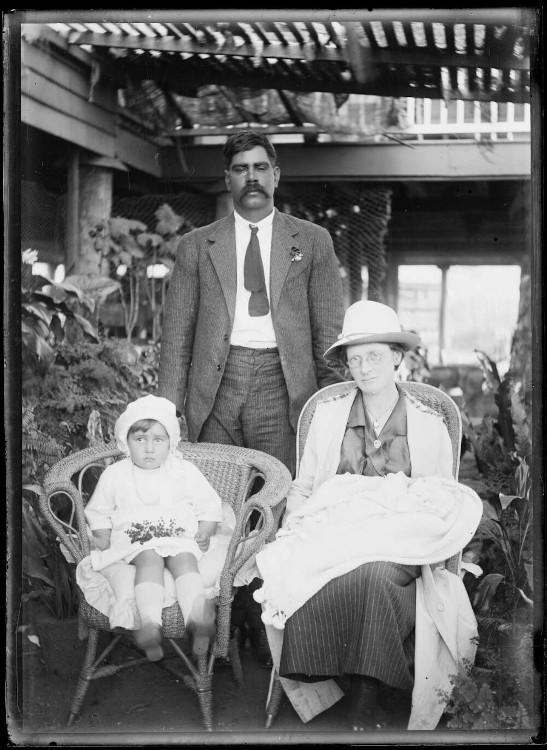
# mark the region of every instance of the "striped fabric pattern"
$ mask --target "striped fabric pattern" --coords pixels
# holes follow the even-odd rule
[[[289,399],[278,351],[232,346],[211,414],[207,418],[200,432],[199,441],[204,442],[228,444],[254,448],[272,455],[286,465],[293,476],[296,461],[295,432],[289,420]]]
[[[366,564],[328,583],[287,621],[284,633],[283,649],[279,672],[281,676],[302,680],[353,674],[368,675],[396,688],[411,690],[413,684],[412,667],[414,648],[415,603],[416,591],[415,581],[421,572],[419,566],[408,566],[385,562],[375,562]]]

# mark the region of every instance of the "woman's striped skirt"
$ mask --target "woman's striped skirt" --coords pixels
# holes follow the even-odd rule
[[[350,572],[330,581],[287,620],[285,627],[282,653],[279,672],[281,676],[307,681],[319,678],[355,674],[373,677],[388,685],[401,689],[413,689],[413,671],[416,579],[420,574],[420,566],[394,564],[390,562],[373,562],[364,564]]]

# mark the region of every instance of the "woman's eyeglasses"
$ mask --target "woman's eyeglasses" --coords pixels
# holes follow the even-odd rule
[[[376,365],[380,363],[384,356],[385,352],[383,353],[376,351],[371,351],[364,355],[353,355],[346,360],[347,365],[351,368],[359,367],[362,363],[363,359],[370,365]]]

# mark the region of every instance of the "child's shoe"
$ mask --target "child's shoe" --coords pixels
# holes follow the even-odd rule
[[[158,661],[162,659],[164,655],[161,644],[162,638],[160,626],[154,623],[146,623],[136,634],[135,639],[138,646],[143,650],[150,661]]]

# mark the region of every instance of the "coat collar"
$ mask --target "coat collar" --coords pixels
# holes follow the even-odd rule
[[[235,233],[235,222],[233,213],[213,225],[207,237],[209,245],[209,254],[218,276],[232,321],[234,316],[237,288]],[[291,265],[291,248],[299,248],[297,237],[299,230],[289,217],[275,209],[272,228],[272,242],[270,266],[270,297],[272,310],[275,314],[283,286]]]

